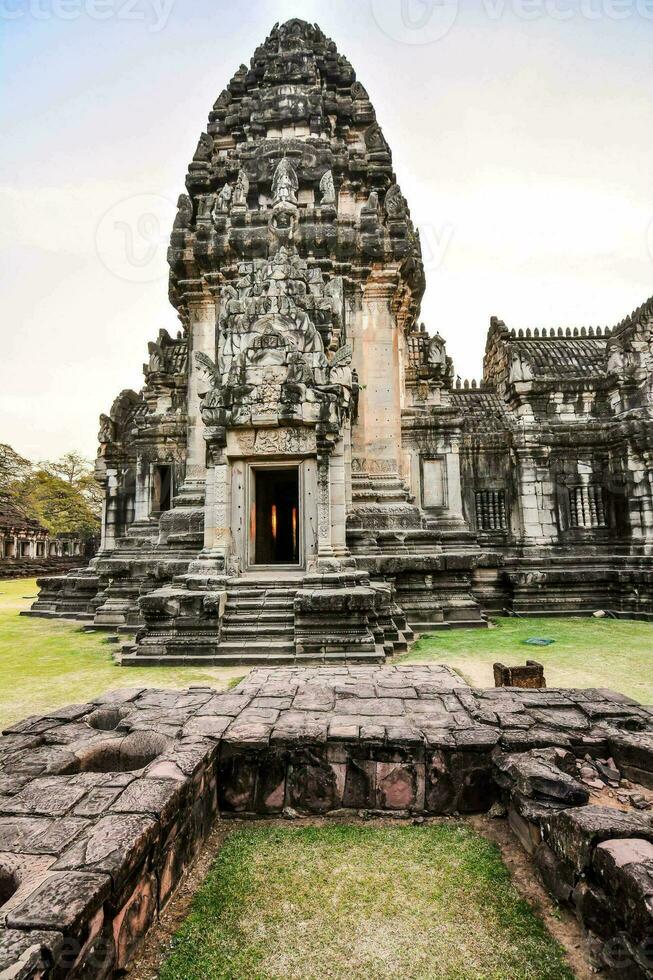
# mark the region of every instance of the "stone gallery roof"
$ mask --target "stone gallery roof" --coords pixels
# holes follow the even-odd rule
[[[23,515],[18,508],[7,502],[0,502],[0,531],[19,533],[39,534],[46,535],[48,534],[47,530],[37,521]]]
[[[511,339],[510,344],[511,348],[524,352],[531,362],[537,377],[553,378],[586,376],[591,377],[605,373],[605,353],[607,338],[591,337],[570,337],[550,336],[526,339]]]
[[[481,388],[468,390],[454,389],[451,393],[451,404],[463,415],[465,429],[475,431],[499,431],[503,432],[510,427],[510,420],[505,403],[494,390],[485,390]]]

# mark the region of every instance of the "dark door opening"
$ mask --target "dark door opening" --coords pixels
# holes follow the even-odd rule
[[[172,465],[154,465],[152,475],[152,513],[161,513],[170,510],[172,503],[172,496],[173,492],[172,481]]]
[[[300,531],[299,520],[299,472],[297,468],[272,469],[254,469],[255,493],[254,562],[258,565],[289,564],[299,564]]]

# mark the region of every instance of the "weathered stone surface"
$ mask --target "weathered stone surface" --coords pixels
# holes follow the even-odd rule
[[[143,862],[145,853],[151,848],[158,834],[158,825],[154,819],[127,814],[104,816],[68,849],[59,859],[53,867],[57,870],[70,870],[104,872],[111,876],[115,888],[121,888],[124,882],[136,867]]]
[[[31,980],[35,978],[47,976],[58,957],[63,945],[63,936],[58,932],[29,931],[5,929],[0,931],[0,976],[5,980]]]
[[[620,922],[634,939],[640,942],[653,934],[653,842],[641,839],[609,840],[597,845],[593,858],[593,868],[604,890],[611,898],[613,907],[618,908]]]
[[[579,874],[590,866],[595,846],[604,841],[622,838],[640,838],[653,842],[653,820],[633,813],[625,813],[610,807],[592,806],[567,809],[544,820],[543,831],[545,838],[555,853],[575,868]]]
[[[7,917],[8,928],[47,930],[53,930],[68,934],[75,933],[85,922],[89,922],[101,907],[111,890],[111,879],[106,875],[70,871],[52,874],[22,903],[11,910]]]
[[[56,929],[66,936],[61,962],[72,975],[105,977],[126,967],[140,938],[165,906],[219,812],[247,814],[327,814],[345,809],[406,815],[487,812],[501,794],[511,827],[535,858],[543,878],[559,900],[570,903],[598,938],[601,909],[614,910],[635,956],[646,922],[648,847],[653,847],[653,820],[645,815],[571,804],[588,799],[586,787],[577,782],[588,744],[608,753],[608,737],[619,737],[618,725],[631,725],[635,706],[606,691],[474,691],[437,665],[346,667],[255,669],[232,693],[156,691],[133,693],[114,717],[111,696],[101,717],[96,702],[80,717],[76,709],[56,725],[57,746],[10,734],[10,752],[0,751],[0,760],[26,775],[26,782],[0,801],[0,864],[4,859],[6,880],[19,883],[7,905],[8,923],[26,932]],[[615,856],[615,840],[635,837],[641,842],[621,866],[608,869],[607,856],[593,859],[602,841],[609,842]],[[82,771],[39,776],[44,748],[67,752]],[[627,732],[629,746],[641,765],[648,760],[647,732],[653,730],[653,717],[646,732]],[[532,748],[537,712],[547,712],[549,748]],[[587,705],[608,705],[610,726],[584,709]],[[515,732],[522,734],[521,751],[504,751]],[[605,754],[606,778],[615,780]],[[28,728],[41,729],[39,719],[31,719]],[[573,732],[574,752],[565,750]]]

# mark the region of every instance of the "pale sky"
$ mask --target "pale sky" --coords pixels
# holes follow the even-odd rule
[[[0,0],[2,94],[0,116],[4,150],[0,164],[0,246],[4,271],[0,397],[0,439],[33,459],[53,458],[72,448],[94,457],[99,418],[122,388],[140,388],[147,344],[163,326],[175,333],[179,325],[167,299],[166,249],[176,198],[214,99],[275,23],[296,15],[318,23],[352,63],[371,98],[394,155],[395,170],[421,234],[428,284],[422,318],[430,331],[443,334],[460,376],[479,377],[490,314],[515,327],[612,325],[653,293],[653,108],[650,67],[653,44],[653,0],[415,0],[248,0]]]

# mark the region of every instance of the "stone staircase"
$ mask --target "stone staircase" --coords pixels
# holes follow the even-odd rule
[[[201,582],[192,576],[184,577],[157,597],[151,612],[146,615],[147,628],[136,642],[122,647],[121,662],[123,666],[187,666],[284,665],[298,663],[381,663],[394,652],[403,652],[412,633],[403,621],[400,631],[390,615],[369,623],[354,610],[337,616],[331,630],[321,627],[318,613],[317,628],[320,644],[313,643],[314,619],[296,613],[295,602],[299,591],[306,588],[306,575],[287,573],[249,574],[212,583],[214,595],[222,594],[225,604],[220,614],[219,627],[205,607],[205,597],[212,594],[207,581]],[[352,590],[340,590],[340,594],[353,595],[357,590],[352,586]],[[343,642],[343,631],[351,636],[351,643]],[[149,596],[149,605],[156,594]]]
[[[219,654],[221,660],[233,657],[238,662],[261,660],[274,663],[286,663],[295,661],[294,615],[294,599],[301,582],[295,577],[255,578],[231,579],[227,584],[227,604],[223,620]]]

